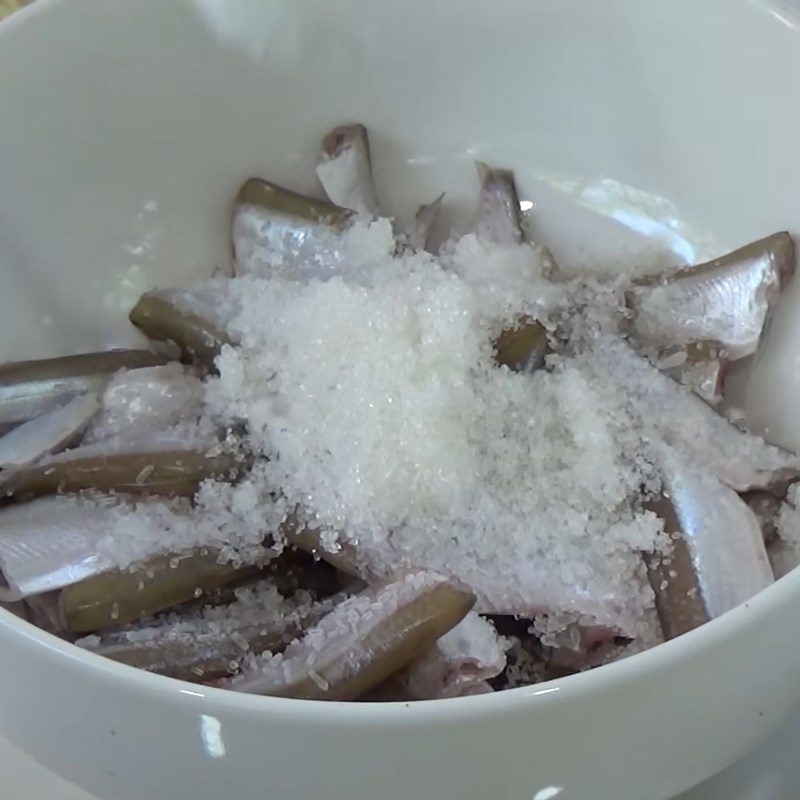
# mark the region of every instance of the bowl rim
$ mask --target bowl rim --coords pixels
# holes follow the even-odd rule
[[[376,722],[398,726],[425,723],[447,724],[462,720],[502,715],[514,707],[564,701],[611,689],[636,677],[669,669],[712,649],[721,642],[737,636],[771,615],[795,596],[800,597],[800,571],[798,567],[745,602],[694,630],[644,651],[587,671],[544,682],[486,694],[455,698],[367,703],[352,701],[303,700],[247,694],[218,687],[191,683],[116,662],[78,646],[42,629],[0,607],[0,635],[24,641],[36,652],[49,652],[55,659],[113,684],[173,703],[177,701],[198,704],[202,710],[253,716],[269,715],[300,721],[367,726]],[[37,0],[18,9],[0,22],[0,38],[66,4],[66,0]]]

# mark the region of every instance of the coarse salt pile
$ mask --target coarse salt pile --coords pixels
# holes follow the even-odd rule
[[[225,303],[233,311],[228,327],[241,346],[226,347],[217,361],[219,377],[206,382],[206,407],[214,419],[225,424],[247,423],[249,449],[265,458],[250,477],[254,501],[245,516],[279,538],[279,520],[291,512],[320,530],[329,548],[349,540],[373,570],[388,574],[402,567],[423,567],[459,579],[477,594],[481,611],[531,616],[558,611],[567,619],[605,624],[634,636],[653,599],[642,568],[641,551],[660,547],[661,521],[640,507],[641,486],[653,484],[652,464],[636,456],[637,432],[627,409],[572,356],[550,357],[550,369],[522,375],[495,364],[492,339],[527,314],[550,326],[572,313],[574,332],[588,340],[613,316],[603,309],[620,304],[619,292],[610,283],[604,293],[581,282],[558,284],[545,279],[542,253],[531,245],[491,245],[471,234],[448,244],[439,258],[418,251],[398,254],[388,220],[356,222],[342,242],[337,256],[312,275],[287,268],[285,259],[275,257],[279,267],[227,281]],[[207,484],[202,493],[206,511],[212,515],[218,484]]]

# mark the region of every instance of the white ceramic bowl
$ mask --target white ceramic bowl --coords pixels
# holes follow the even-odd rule
[[[445,188],[454,214],[465,212],[476,186],[471,162],[477,157],[515,167],[525,196],[535,202],[537,231],[563,262],[613,264],[628,258],[700,259],[780,228],[798,229],[800,40],[794,4],[764,0],[585,0],[407,0],[387,4],[364,0],[138,0],[134,3],[43,0],[0,26],[0,359],[53,354],[130,342],[124,312],[143,288],[189,280],[225,259],[229,202],[241,179],[257,173],[306,191],[314,188],[312,167],[318,136],[334,123],[357,118],[371,128],[378,182],[385,207],[401,216]],[[661,799],[678,792],[732,763],[784,719],[800,696],[800,640],[795,634],[800,578],[796,573],[703,629],[617,665],[549,684],[463,700],[393,705],[320,704],[243,696],[144,674],[82,652],[8,615],[0,613],[0,725],[4,733],[62,775],[113,800],[244,798],[382,800]],[[796,283],[775,323],[752,414],[780,440],[797,444],[800,430],[785,412],[800,400],[800,374],[790,347],[800,329],[800,289]]]

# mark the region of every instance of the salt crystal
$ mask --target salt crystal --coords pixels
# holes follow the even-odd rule
[[[151,464],[152,465],[147,465],[140,470],[136,477],[135,482],[140,485],[145,483],[155,470],[155,466]]]
[[[328,691],[330,687],[329,682],[324,679],[323,677],[313,670],[310,670],[308,674],[309,678],[323,691]]]

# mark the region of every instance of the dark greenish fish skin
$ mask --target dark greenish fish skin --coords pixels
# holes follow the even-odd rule
[[[513,371],[527,373],[531,373],[544,366],[546,356],[552,352],[550,348],[546,329],[535,320],[528,316],[520,320],[517,327],[504,330],[495,341],[495,357],[498,364],[506,366]]]
[[[195,599],[208,592],[246,580],[259,572],[255,566],[235,567],[229,564],[220,564],[216,553],[199,551],[188,555],[155,557],[134,571],[107,572],[87,579],[63,589],[59,601],[60,611],[66,627],[72,633],[87,633],[131,622]]]
[[[201,365],[212,373],[215,369],[214,361],[225,345],[233,345],[237,343],[210,310],[205,308],[205,303],[196,301],[189,292],[178,289],[159,289],[144,294],[129,313],[130,321],[148,337],[157,341],[173,342],[180,348],[184,361]]]
[[[656,609],[665,640],[669,640],[700,626],[711,619],[703,602],[700,587],[687,542],[681,531],[681,526],[674,507],[668,497],[663,494],[646,506],[664,522],[664,528],[672,540],[672,550],[668,554],[654,553],[645,553],[644,558],[649,581],[655,595]]]
[[[513,170],[491,167],[483,162],[475,162],[481,186],[476,233],[482,239],[500,245],[522,244],[526,239],[522,223],[522,216]],[[543,366],[545,357],[551,352],[545,328],[532,317],[524,317],[515,327],[503,331],[495,342],[496,362],[518,372],[532,373]],[[545,262],[550,265],[551,257],[546,253]]]
[[[260,208],[273,215],[297,222],[304,222],[311,225],[323,225],[341,231],[346,228],[352,216],[352,211],[341,207],[333,203],[304,195],[259,178],[250,178],[242,186],[237,196],[236,204],[249,204]]]
[[[672,638],[724,613],[747,600],[772,583],[773,578],[758,518],[737,493],[712,476],[676,463],[672,458],[666,458],[663,467],[664,492],[651,509],[661,518],[672,541],[671,551],[665,556],[645,555],[650,582],[656,597],[656,607],[665,637]]]
[[[344,598],[340,596],[319,602],[293,611],[278,624],[239,623],[233,631],[217,632],[174,632],[175,625],[168,623],[152,628],[153,639],[129,641],[124,632],[110,631],[101,634],[99,644],[82,644],[89,650],[110,659],[159,674],[191,682],[209,684],[234,674],[243,655],[259,655],[266,652],[276,653],[281,651],[305,629],[315,623],[339,601]]]
[[[231,454],[207,456],[203,450],[190,449],[81,455],[81,447],[63,454],[58,461],[45,462],[5,473],[0,481],[0,498],[26,499],[54,493],[73,493],[88,490],[125,493],[135,495],[194,496],[201,482],[207,479],[234,480],[243,468],[241,461]]]

